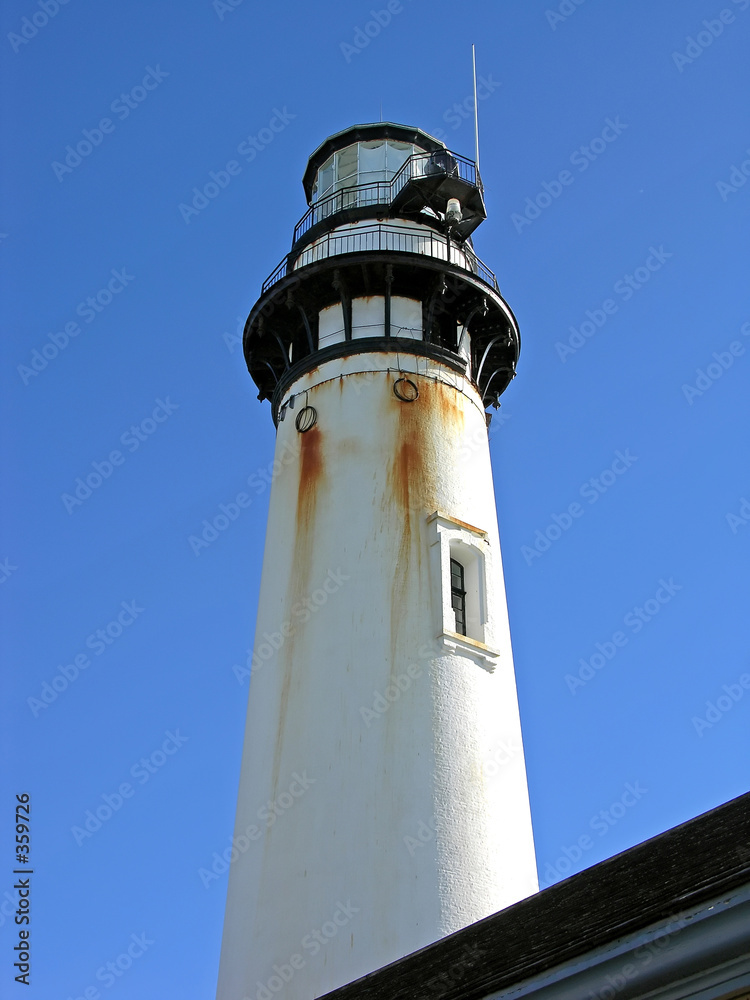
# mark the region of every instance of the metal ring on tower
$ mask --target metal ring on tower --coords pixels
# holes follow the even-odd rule
[[[396,397],[405,402],[411,402],[416,400],[419,395],[419,390],[415,382],[402,376],[394,382],[393,390]]]
[[[310,430],[317,422],[317,412],[314,407],[307,405],[299,411],[295,420],[295,424],[296,428],[300,433],[304,433]]]

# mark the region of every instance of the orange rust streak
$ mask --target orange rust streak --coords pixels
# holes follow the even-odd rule
[[[315,508],[318,484],[323,474],[323,465],[321,451],[321,436],[319,427],[315,426],[301,435],[300,466],[300,479],[298,488],[297,509],[297,539],[299,543],[301,531],[306,532]]]
[[[437,487],[441,473],[439,455],[443,452],[436,439],[448,435],[458,444],[463,438],[465,427],[465,415],[453,388],[442,383],[419,379],[419,396],[414,402],[401,402],[392,392],[392,387],[388,385],[389,398],[387,404],[389,425],[395,419],[394,457],[389,467],[387,499],[393,506],[394,521],[401,523],[401,534],[391,595],[391,672],[395,667],[404,607],[409,588],[419,585],[413,574],[415,569],[418,578],[422,572],[423,541],[421,535],[422,516],[434,509],[438,492]]]
[[[318,425],[300,435],[300,474],[298,488],[292,580],[293,594],[289,610],[300,602],[309,588],[310,578],[315,514],[319,489],[325,473],[322,455],[322,436]],[[295,634],[291,634],[281,652],[280,665],[284,672],[280,700],[278,725],[272,773],[273,791],[274,797],[278,786],[280,762],[294,658]]]
[[[397,652],[401,645],[402,620],[410,582],[411,565],[415,562],[421,570],[420,513],[432,491],[429,485],[429,443],[426,432],[429,426],[429,412],[433,386],[425,381],[420,386],[420,397],[412,402],[402,402],[392,393],[392,386],[386,381],[386,390],[388,394],[389,423],[395,418],[395,454],[388,473],[388,497],[393,506],[394,524],[401,523],[401,535],[394,565],[396,569],[391,590],[391,656],[390,671],[393,678],[398,671]]]

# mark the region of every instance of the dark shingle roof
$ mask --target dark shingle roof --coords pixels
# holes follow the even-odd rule
[[[435,997],[438,984],[442,1000],[480,1000],[493,992],[534,976],[621,937],[750,882],[750,792],[540,892],[357,981],[327,994],[325,1000],[424,1000]]]

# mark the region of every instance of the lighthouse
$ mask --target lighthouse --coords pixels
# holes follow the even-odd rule
[[[513,377],[519,352],[519,328],[494,275],[474,252],[471,235],[486,217],[482,183],[476,165],[418,128],[382,122],[355,126],[329,137],[311,154],[303,179],[308,208],[295,228],[291,250],[266,280],[244,328],[244,354],[260,400],[268,400],[277,432],[247,719],[220,965],[218,1000],[313,1000],[532,894],[538,886],[488,440],[490,412]]]

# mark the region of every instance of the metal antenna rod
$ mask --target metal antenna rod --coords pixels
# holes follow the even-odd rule
[[[477,89],[476,61],[474,44],[472,44],[473,74],[474,98],[474,112],[475,134],[475,158],[477,173],[479,170],[479,148],[478,125]]]

